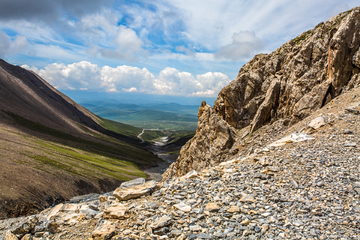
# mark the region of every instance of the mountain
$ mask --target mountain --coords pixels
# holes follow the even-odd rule
[[[213,108],[204,101],[198,111],[199,121],[196,135],[185,144],[176,163],[166,171],[162,182],[146,181],[140,178],[123,184],[113,192],[74,197],[69,201],[47,209],[36,215],[0,221],[0,239],[69,239],[73,240],[136,239],[360,239],[359,200],[360,196],[359,153],[360,91],[360,66],[359,62],[360,48],[360,7],[335,17],[283,45],[286,51],[278,55],[279,50],[267,55],[258,55],[241,69],[237,78],[221,91]],[[280,63],[273,68],[273,61]]]
[[[32,213],[76,195],[94,192],[101,192],[113,190],[121,182],[142,176],[147,177],[141,170],[151,166],[155,166],[161,160],[140,145],[140,141],[136,136],[143,130],[128,125],[117,123],[98,117],[54,88],[39,76],[18,66],[13,66],[0,59],[0,193],[0,218],[22,215]]]
[[[140,105],[124,103],[113,100],[105,100],[101,101],[95,100],[90,101],[84,101],[80,104],[85,107],[95,114],[108,119],[133,125],[133,126],[150,129],[154,129],[158,128],[168,130],[186,130],[193,131],[196,129],[198,105],[183,105],[175,103],[168,103],[158,104],[144,103]]]
[[[340,14],[287,42],[270,54],[258,54],[241,68],[236,79],[221,90],[212,107],[203,102],[198,113],[199,119],[198,126],[195,136],[181,149],[179,158],[170,167],[163,176],[164,179],[183,175],[192,170],[199,171],[207,167],[216,165],[233,157],[251,153],[256,149],[269,143],[287,129],[305,118],[315,111],[326,106],[340,95],[359,85],[360,81],[360,16],[359,7]]]
[[[216,99],[213,97],[197,97],[181,96],[159,95],[151,94],[140,92],[93,92],[85,90],[62,90],[62,92],[78,103],[81,103],[95,101],[99,101],[108,102],[129,104],[144,105],[144,103],[151,104],[161,104],[176,103],[182,105],[197,105],[204,100],[208,102],[212,102]]]

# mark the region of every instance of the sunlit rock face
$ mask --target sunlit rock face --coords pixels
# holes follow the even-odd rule
[[[280,120],[290,126],[298,122],[324,106],[334,98],[357,85],[360,81],[360,34],[360,8],[355,8],[349,11],[339,14],[325,23],[318,24],[314,29],[310,30],[287,42],[270,54],[258,54],[241,68],[236,79],[221,90],[212,107],[203,103],[200,108],[198,127],[196,134],[182,149],[179,158],[163,175],[163,179],[175,176],[181,176],[192,170],[200,170],[208,166],[214,166],[236,153],[239,138],[237,130],[248,128],[249,134],[253,133],[263,126]]]

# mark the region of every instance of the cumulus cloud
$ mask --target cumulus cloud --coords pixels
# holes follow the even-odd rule
[[[139,89],[139,91],[144,92],[148,90],[146,89],[151,89],[151,84],[155,79],[154,75],[145,68],[141,69],[137,67],[133,67],[124,65],[113,68],[108,66],[104,66],[101,71],[101,85],[106,91],[115,92],[119,91],[123,89],[127,89],[127,91],[132,90],[134,91],[134,88]]]
[[[111,58],[120,59],[124,59],[130,61],[136,61],[140,55],[145,58],[148,54],[148,52],[142,48],[143,42],[137,35],[135,31],[120,24],[118,31],[118,33],[114,40],[114,42],[117,46],[116,50],[110,49],[101,49],[100,52],[103,56]]]
[[[248,31],[241,31],[241,32],[233,34],[232,39],[232,43],[229,44],[222,47],[215,53],[215,57],[219,59],[223,58],[225,59],[229,59],[233,61],[242,61],[250,57],[256,53],[264,48],[264,43],[256,36],[254,32]]]
[[[76,90],[74,89],[83,90],[98,90],[100,87],[101,70],[96,64],[92,64],[86,61],[75,63],[67,65],[63,64],[59,64],[55,63],[47,65],[44,69],[36,70],[23,65],[23,67],[33,70],[56,88],[59,89],[69,89]]]
[[[25,65],[21,66],[27,69],[32,70],[49,82],[58,89],[63,90],[69,89],[74,90],[87,90],[96,91],[119,92],[141,92],[153,94],[192,96],[198,96],[215,97],[221,89],[230,82],[228,76],[219,72],[210,72],[194,76],[188,72],[181,72],[174,68],[164,68],[156,78],[148,69],[128,66],[124,65],[115,68],[107,66],[102,67],[85,61],[80,62],[67,65],[63,64],[52,64],[48,65],[43,69],[39,69]]]
[[[2,58],[6,55],[12,55],[17,53],[20,52],[26,48],[27,43],[27,39],[23,36],[18,36],[12,41],[9,36],[2,31],[0,29],[0,57]]]

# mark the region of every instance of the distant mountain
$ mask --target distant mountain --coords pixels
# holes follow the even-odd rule
[[[180,96],[158,95],[150,94],[134,92],[91,92],[84,90],[62,90],[63,93],[70,97],[75,101],[79,103],[85,102],[96,101],[112,102],[115,103],[117,102],[140,105],[147,104],[160,104],[175,103],[183,105],[195,105],[199,106],[202,100],[211,103],[215,101],[216,97],[188,97]]]
[[[97,100],[93,101],[85,101],[80,103],[89,110],[102,117],[121,122],[127,123],[136,126],[146,128],[154,128],[184,130],[195,130],[196,128],[198,118],[197,114],[199,107],[198,105],[183,105],[176,103],[165,103],[159,104],[153,103],[133,104],[123,103],[113,100],[106,101],[106,100],[100,101]]]
[[[21,214],[27,214],[73,196],[93,192],[102,192],[111,190],[118,186],[120,182],[141,176],[147,177],[140,169],[155,165],[161,160],[140,145],[140,140],[135,137],[142,129],[106,120],[95,115],[65,95],[54,88],[39,76],[18,66],[13,66],[0,59],[0,193],[0,218],[14,216]]]

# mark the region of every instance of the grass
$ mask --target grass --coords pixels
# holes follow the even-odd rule
[[[308,39],[306,38],[310,35],[308,34],[311,34],[311,30],[308,31],[299,36],[294,39],[295,43],[298,44],[299,44],[306,39]]]
[[[131,137],[136,138],[138,134],[142,133],[142,129],[140,128],[114,121],[107,119],[101,118],[100,116],[101,121],[100,125],[105,128],[111,131],[113,131],[120,134]]]
[[[54,168],[70,174],[88,178],[98,178],[100,179],[106,176],[119,180],[125,181],[131,179],[131,176],[136,177],[146,177],[146,174],[141,171],[135,164],[129,161],[114,158],[106,157],[81,150],[81,149],[72,148],[62,145],[45,142],[35,141],[39,146],[38,150],[42,150],[42,154],[38,154],[30,155],[31,158],[43,164],[44,168],[42,170],[47,167]]]
[[[58,139],[57,142],[64,144],[65,142],[60,140],[66,140],[66,144],[87,151],[97,154],[116,158],[120,157],[128,159],[134,162],[139,165],[154,165],[158,161],[157,157],[141,147],[132,145],[128,143],[103,135],[104,140],[109,139],[108,144],[95,141],[91,141],[62,132],[42,125],[28,120],[10,112],[5,112],[9,115],[14,119],[17,124],[35,132],[45,134]],[[113,127],[118,129],[120,124]],[[108,127],[111,122],[107,120]],[[47,137],[42,136],[43,139]],[[52,137],[51,141],[54,141]],[[109,140],[110,138],[112,142]]]

